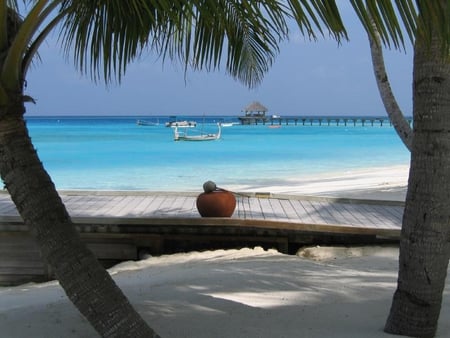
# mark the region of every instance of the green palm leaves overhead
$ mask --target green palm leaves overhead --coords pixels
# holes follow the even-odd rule
[[[64,18],[62,38],[67,56],[73,50],[75,62],[82,71],[87,72],[98,80],[101,76],[107,82],[116,76],[119,80],[126,69],[126,65],[147,50],[163,58],[175,59],[182,62],[185,67],[210,70],[218,68],[224,58],[227,72],[250,86],[254,86],[262,80],[262,76],[269,68],[278,50],[278,44],[280,40],[287,37],[287,23],[288,7],[276,1],[182,1],[154,1],[146,0],[136,1],[105,0],[101,1],[68,1],[63,3],[62,10],[68,10],[68,15]]]
[[[125,1],[119,0],[55,0],[24,1],[30,9],[15,37],[14,47],[10,47],[2,74],[7,83],[15,82],[24,75],[31,59],[48,33],[56,28],[60,31],[60,39],[67,57],[71,57],[79,69],[96,80],[112,81],[121,79],[129,63],[148,51],[165,59],[177,59],[186,68],[213,70],[223,64],[229,74],[251,87],[260,83],[277,55],[280,41],[288,38],[289,30],[295,21],[301,34],[312,39],[327,33],[338,41],[348,38],[335,0],[241,1],[212,0],[174,1],[140,0]],[[367,31],[373,35],[373,22],[384,44],[398,48],[404,44],[404,32],[414,42],[418,24],[417,9],[419,6],[423,16],[421,34],[429,34],[426,23],[432,20],[439,22],[447,47],[450,34],[448,9],[442,12],[442,5],[450,0],[429,1],[395,0],[349,0]],[[17,2],[2,0],[0,4],[0,27],[9,26],[7,13],[18,9]],[[6,29],[0,29],[0,48],[4,51],[11,38]],[[21,69],[17,63],[21,55],[23,61]]]

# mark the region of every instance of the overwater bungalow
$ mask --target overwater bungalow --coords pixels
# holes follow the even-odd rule
[[[267,113],[268,109],[260,103],[256,101],[254,101],[249,105],[242,110],[242,112],[246,115],[242,116],[239,116],[238,119],[240,120],[241,124],[257,124],[260,122],[264,123],[269,120],[268,119],[267,115],[266,117],[266,111]]]

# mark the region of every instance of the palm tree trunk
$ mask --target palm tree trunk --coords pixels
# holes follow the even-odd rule
[[[398,104],[392,91],[387,73],[385,67],[381,43],[376,27],[373,25],[376,35],[375,39],[368,33],[369,39],[373,69],[380,95],[386,111],[398,135],[409,151],[411,151],[413,134],[410,126],[403,114]]]
[[[40,248],[42,256],[51,267],[70,300],[88,320],[101,336],[110,337],[157,337],[153,330],[149,327],[134,309],[106,271],[81,240],[50,178],[39,159],[31,142],[22,114],[24,110],[22,102],[13,109],[0,109],[0,172],[3,180],[25,224],[28,225]]]
[[[450,254],[450,158],[450,64],[446,55],[444,57],[441,43],[434,37],[430,48],[417,37],[414,60],[414,132],[409,183],[401,236],[398,284],[385,328],[386,332],[417,337],[433,337],[436,331],[441,305]]]

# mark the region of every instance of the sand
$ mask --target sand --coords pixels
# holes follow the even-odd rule
[[[270,182],[274,184],[265,183],[258,185],[229,185],[223,188],[233,191],[246,192],[267,192],[283,194],[320,196],[386,200],[405,200],[407,183],[409,171],[409,166],[403,165],[384,167],[365,169],[356,169],[351,171],[330,173],[319,175],[291,178],[287,180],[279,180],[275,178]]]
[[[346,248],[314,247],[306,249],[297,256],[281,254],[273,250],[265,251],[261,248],[196,252],[148,258],[138,262],[125,262],[109,270],[116,281],[148,323],[163,337],[260,337],[391,337],[382,331],[396,285],[398,248],[394,247],[379,247]],[[40,284],[0,289],[0,337],[96,337],[95,333],[67,299],[56,281]],[[450,337],[450,323],[444,319],[450,315],[450,296],[447,290],[444,299],[438,337]]]
[[[387,317],[396,283],[398,262],[398,248],[394,246],[378,246],[374,247],[315,247],[305,248],[296,255],[285,255],[273,250],[265,251],[260,248],[183,253],[158,257],[149,257],[137,262],[124,262],[109,270],[115,280],[148,323],[163,337],[231,337],[235,338],[294,337],[394,337],[383,332],[383,326]],[[96,333],[68,300],[58,283],[54,282],[0,288],[0,337],[96,337]],[[450,337],[450,322],[445,320],[450,314],[449,282],[447,282],[437,337]],[[406,186],[389,184],[378,191],[381,195],[387,195],[390,188],[393,196]],[[352,195],[362,186],[350,185],[340,193]],[[372,177],[365,181],[369,185],[378,180]],[[342,182],[330,182],[330,186],[340,186]],[[285,187],[279,187],[278,192],[282,192]],[[404,198],[399,195],[392,198]],[[376,188],[371,193],[378,193]]]

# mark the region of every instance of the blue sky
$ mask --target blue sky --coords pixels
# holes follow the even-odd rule
[[[251,90],[227,75],[224,69],[210,73],[189,71],[185,80],[183,67],[168,62],[164,64],[154,55],[148,55],[130,66],[120,85],[96,84],[76,71],[74,65],[64,59],[55,35],[50,37],[40,50],[41,60],[30,71],[27,78],[28,86],[26,92],[38,101],[36,105],[27,104],[27,116],[48,115],[216,115],[240,115],[242,109],[253,101],[259,101],[268,108],[270,114],[287,115],[386,115],[378,91],[373,73],[367,36],[351,8],[347,4],[343,9],[343,16],[351,40],[338,46],[336,42],[328,38],[321,38],[316,42],[310,42],[293,31],[290,41],[283,43],[277,59],[261,85]],[[392,87],[404,114],[412,115],[412,49],[408,45],[407,52],[385,50],[386,64]]]

